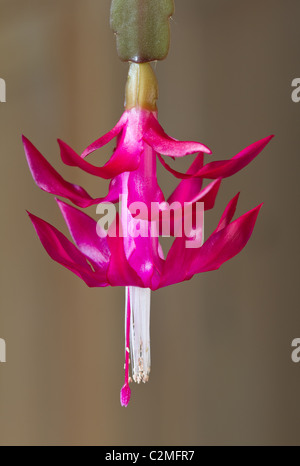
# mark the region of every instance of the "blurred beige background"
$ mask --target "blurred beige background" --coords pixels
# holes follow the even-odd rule
[[[212,148],[215,160],[230,157],[252,142],[273,133],[276,138],[258,159],[242,172],[223,182],[215,211],[206,216],[206,232],[211,231],[226,204],[238,191],[242,192],[238,214],[265,201],[253,238],[243,252],[219,271],[200,276],[190,282],[156,292],[152,300],[152,373],[148,386],[134,386],[131,406],[126,409],[119,407],[119,391],[123,382],[123,333],[124,294],[122,289],[89,289],[71,273],[51,261],[43,250],[25,213],[25,208],[67,232],[53,198],[36,187],[29,173],[21,144],[21,133],[25,134],[70,181],[82,184],[95,195],[104,194],[108,184],[61,165],[56,138],[62,138],[79,151],[114,125],[121,115],[127,66],[118,61],[113,36],[109,28],[109,0],[0,0],[0,76],[7,82],[7,103],[0,104],[1,204],[1,281],[0,336],[7,342],[7,363],[0,366],[0,445],[285,445],[300,444],[299,392],[300,388],[300,366],[291,362],[291,341],[300,335],[299,290],[299,188],[300,105],[291,101],[291,81],[299,76],[300,1],[293,0],[176,0],[176,16],[172,21],[172,46],[168,60],[157,65],[161,94],[159,104],[161,122],[169,133],[177,138],[201,140]],[[160,180],[169,191],[174,184],[170,176],[161,170]]]

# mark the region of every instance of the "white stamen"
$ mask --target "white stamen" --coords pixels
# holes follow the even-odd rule
[[[135,382],[139,383],[148,381],[150,372],[151,365],[150,342],[150,312],[151,290],[135,287],[129,287],[131,310],[130,335],[130,343],[132,367],[132,377]],[[126,294],[126,302],[127,300],[127,292]]]

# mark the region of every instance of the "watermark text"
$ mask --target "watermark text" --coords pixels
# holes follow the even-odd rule
[[[6,343],[4,339],[0,338],[0,363],[6,363]]]
[[[292,96],[292,101],[295,103],[299,103],[300,101],[300,78],[295,78],[292,82],[292,87],[295,88],[292,93],[291,98]]]
[[[0,103],[5,103],[6,101],[6,83],[4,79],[0,78]]]
[[[300,362],[300,338],[295,338],[297,339],[294,339],[291,346],[294,348],[295,348],[292,352],[292,353],[291,357],[293,362],[297,364],[298,363]]]
[[[115,221],[117,213],[117,209],[114,203],[102,203],[97,206],[96,213],[101,217],[97,224],[97,235],[102,238],[109,237],[137,238],[139,237],[144,238],[149,237],[156,238],[160,236],[165,238],[172,237],[185,239],[185,247],[189,249],[199,248],[203,245],[204,239],[204,202],[185,203],[175,202],[169,204],[166,202],[151,202],[149,206],[143,202],[138,202],[128,203],[128,199],[127,195],[121,195],[119,199],[119,224]]]

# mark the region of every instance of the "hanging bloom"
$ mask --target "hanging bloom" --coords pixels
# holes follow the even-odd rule
[[[261,205],[233,220],[239,195],[235,196],[228,204],[216,228],[202,246],[197,248],[186,246],[194,239],[185,231],[176,237],[168,254],[164,256],[159,240],[159,234],[162,223],[160,215],[154,221],[146,214],[139,219],[139,234],[130,235],[130,227],[137,215],[131,208],[137,201],[143,203],[148,213],[155,202],[162,210],[171,204],[194,207],[200,202],[204,204],[204,210],[213,209],[222,180],[236,173],[252,161],[271,140],[271,136],[254,143],[230,159],[204,164],[204,156],[212,154],[209,148],[199,142],[181,142],[168,136],[158,122],[156,102],[158,97],[158,88],[156,79],[150,64],[131,64],[127,83],[125,111],[116,126],[108,133],[93,143],[80,156],[64,142],[59,141],[62,161],[67,165],[79,168],[92,175],[111,180],[107,196],[100,198],[92,198],[86,190],[65,180],[47,161],[28,139],[23,137],[25,152],[32,175],[37,185],[43,190],[56,196],[67,199],[80,208],[98,204],[121,202],[121,208],[107,234],[95,220],[76,208],[60,200],[56,199],[74,242],[68,239],[52,225],[33,215],[29,215],[41,242],[51,258],[76,274],[90,287],[121,286],[126,288],[125,325],[125,383],[121,391],[121,405],[127,406],[130,399],[129,352],[131,352],[132,378],[138,383],[147,381],[150,373],[150,291],[191,279],[196,274],[217,269],[240,252],[250,239]],[[156,169],[157,160],[180,181],[175,190],[167,200],[157,182]],[[116,148],[108,162],[100,168],[87,161],[88,156],[115,138],[117,142]],[[163,156],[177,158],[193,154],[197,154],[187,173],[181,173],[171,168]],[[212,180],[204,189],[202,185],[204,179]],[[175,236],[173,227],[170,232]]]

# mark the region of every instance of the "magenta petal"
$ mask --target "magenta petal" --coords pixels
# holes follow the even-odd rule
[[[149,125],[143,137],[144,141],[152,147],[158,154],[162,154],[167,156],[180,157],[199,152],[203,152],[211,155],[211,150],[203,144],[196,142],[179,141],[168,136],[158,122],[153,114],[149,119]]]
[[[169,198],[168,201],[170,203],[177,201],[181,202],[185,200],[185,198],[192,199],[196,197],[201,190],[203,182],[202,178],[192,178],[190,179],[183,179],[178,185]],[[203,153],[199,153],[186,173],[188,176],[193,175],[199,171],[203,167],[203,163],[204,157]]]
[[[125,112],[115,127],[110,131],[87,147],[81,156],[83,158],[84,158],[102,147],[110,142],[113,138],[117,137],[124,127],[127,121],[127,116],[126,112]]]
[[[61,149],[61,157],[64,163],[68,165],[80,168],[90,174],[107,179],[113,178],[124,172],[135,170],[138,166],[140,162],[140,156],[142,149],[141,144],[137,144],[133,147],[122,144],[124,136],[122,136],[122,139],[109,161],[102,167],[97,167],[89,163],[78,155],[74,150],[61,140],[58,141]]]
[[[202,190],[196,195],[194,195],[194,198],[190,198],[188,195],[184,196],[184,192],[182,198],[175,198],[171,197],[168,201],[170,206],[175,202],[179,202],[182,206],[182,212],[188,205],[192,205],[192,210],[196,216],[196,211],[197,203],[204,203],[204,210],[207,211],[213,209],[216,199],[222,180],[218,179],[219,180],[215,180]],[[171,223],[171,236],[174,236],[174,231],[178,231],[174,229],[175,224],[173,219]],[[182,222],[181,231],[184,231],[184,218],[182,218]],[[161,217],[159,223],[160,227],[160,231],[162,231],[162,219]],[[178,224],[176,228],[180,227]]]
[[[41,242],[49,255],[52,259],[70,270],[83,280],[89,287],[102,287],[108,285],[105,273],[94,272],[92,267],[89,263],[87,257],[82,253],[60,232],[53,226],[39,218],[29,213],[28,213]]]
[[[211,236],[199,250],[193,250],[193,257],[189,269],[189,277],[191,277],[195,274],[219,269],[222,264],[237,255],[247,244],[251,236],[262,204],[237,219],[224,228],[212,234]]]
[[[132,203],[141,201],[147,206],[148,214],[151,210],[151,203],[161,203],[165,202],[164,194],[158,184],[156,173],[156,155],[152,148],[146,144],[144,144],[144,149],[138,169],[128,174],[128,179],[127,183],[128,189],[128,205],[132,205]],[[142,214],[139,218],[143,218]]]
[[[173,202],[180,202],[184,207],[184,204],[192,204],[198,202],[204,202],[204,210],[209,210],[213,209],[218,192],[221,185],[222,179],[217,179],[212,182],[203,189],[196,193],[196,189],[192,189],[197,185],[193,185],[189,191],[190,186],[187,185],[187,192],[185,193],[183,188],[179,194],[182,196],[176,196],[175,191],[168,200],[169,205]]]
[[[225,228],[231,221],[235,213],[240,193],[238,193],[229,203],[226,208],[220,220],[216,230],[214,231],[217,232]]]
[[[152,236],[149,230],[149,237],[139,237],[134,239],[135,248],[128,259],[130,265],[134,269],[141,279],[145,288],[153,288],[153,283],[159,283],[163,267],[164,260],[161,256],[161,248],[159,242],[158,237]],[[148,227],[150,231],[150,222]]]
[[[198,171],[192,174],[188,173],[184,174],[173,169],[165,161],[159,154],[158,156],[160,161],[166,170],[167,170],[177,178],[184,180],[187,180],[195,178],[206,178],[210,179],[225,178],[233,175],[249,164],[266,146],[274,136],[270,136],[253,144],[242,151],[231,159],[227,160],[212,162],[206,165]]]
[[[198,183],[202,182],[202,177],[197,174],[202,172],[201,171],[203,164],[203,153],[199,153],[197,157],[194,162],[196,162],[196,161],[200,164],[202,159],[202,164],[200,169],[197,172],[193,173],[188,173],[190,172],[184,173],[175,170],[168,164],[166,162],[160,154],[158,154],[158,157],[163,167],[168,171],[175,177],[182,180],[190,180],[198,178],[199,179]]]
[[[65,220],[72,237],[80,251],[91,260],[96,271],[100,268],[104,272],[109,266],[110,253],[107,242],[107,238],[98,236],[97,231],[97,225],[96,221],[84,213],[73,207],[59,200],[56,200]]]
[[[109,248],[111,252],[110,262],[107,275],[110,286],[132,286],[143,287],[143,282],[137,274],[132,268],[129,264],[125,254],[124,245],[124,239],[119,233],[120,229],[121,230],[119,218],[119,215],[117,214],[116,220],[111,226],[109,230],[107,239]],[[114,230],[117,234],[115,235],[113,234]]]
[[[242,151],[238,154],[229,160],[220,161],[212,162],[206,165],[198,172],[197,176],[205,178],[215,179],[220,177],[225,178],[233,175],[242,169],[249,164],[252,160],[258,156],[260,152],[264,149],[274,136],[272,135],[257,142],[249,146]]]
[[[187,277],[189,265],[188,259],[190,252],[186,248],[186,243],[185,245],[186,237],[177,237],[174,241],[165,261],[161,276],[161,279],[157,287],[158,288],[169,286],[174,284],[179,283],[188,279]]]
[[[258,214],[262,206],[261,205],[248,212],[221,230],[216,230],[204,244],[201,248],[195,249],[186,249],[186,237],[175,239],[167,257],[159,287],[168,286],[183,281],[191,279],[196,274],[209,271],[216,270],[225,262],[235,256],[245,247],[251,236],[257,219]],[[234,208],[234,204],[237,200],[237,195],[226,208],[227,220],[223,213],[222,224],[224,225],[233,213]]]
[[[212,182],[201,191],[198,196],[197,196],[190,202],[203,202],[204,204],[204,210],[212,210],[215,204],[216,198],[220,188],[222,180],[221,179],[217,179]]]
[[[89,194],[81,187],[68,182],[55,170],[43,156],[27,138],[23,136],[22,138],[26,156],[30,170],[34,180],[39,188],[49,193],[67,198],[75,204],[81,207],[86,207],[94,203],[98,203],[98,200],[93,200]]]
[[[110,184],[109,192],[107,196],[94,199],[80,186],[70,183],[63,178],[50,164],[29,140],[24,135],[22,138],[26,156],[29,167],[34,180],[39,188],[48,193],[65,198],[69,200],[79,207],[85,208],[103,202],[116,202],[119,200],[120,190],[120,185],[118,177],[113,179]]]

